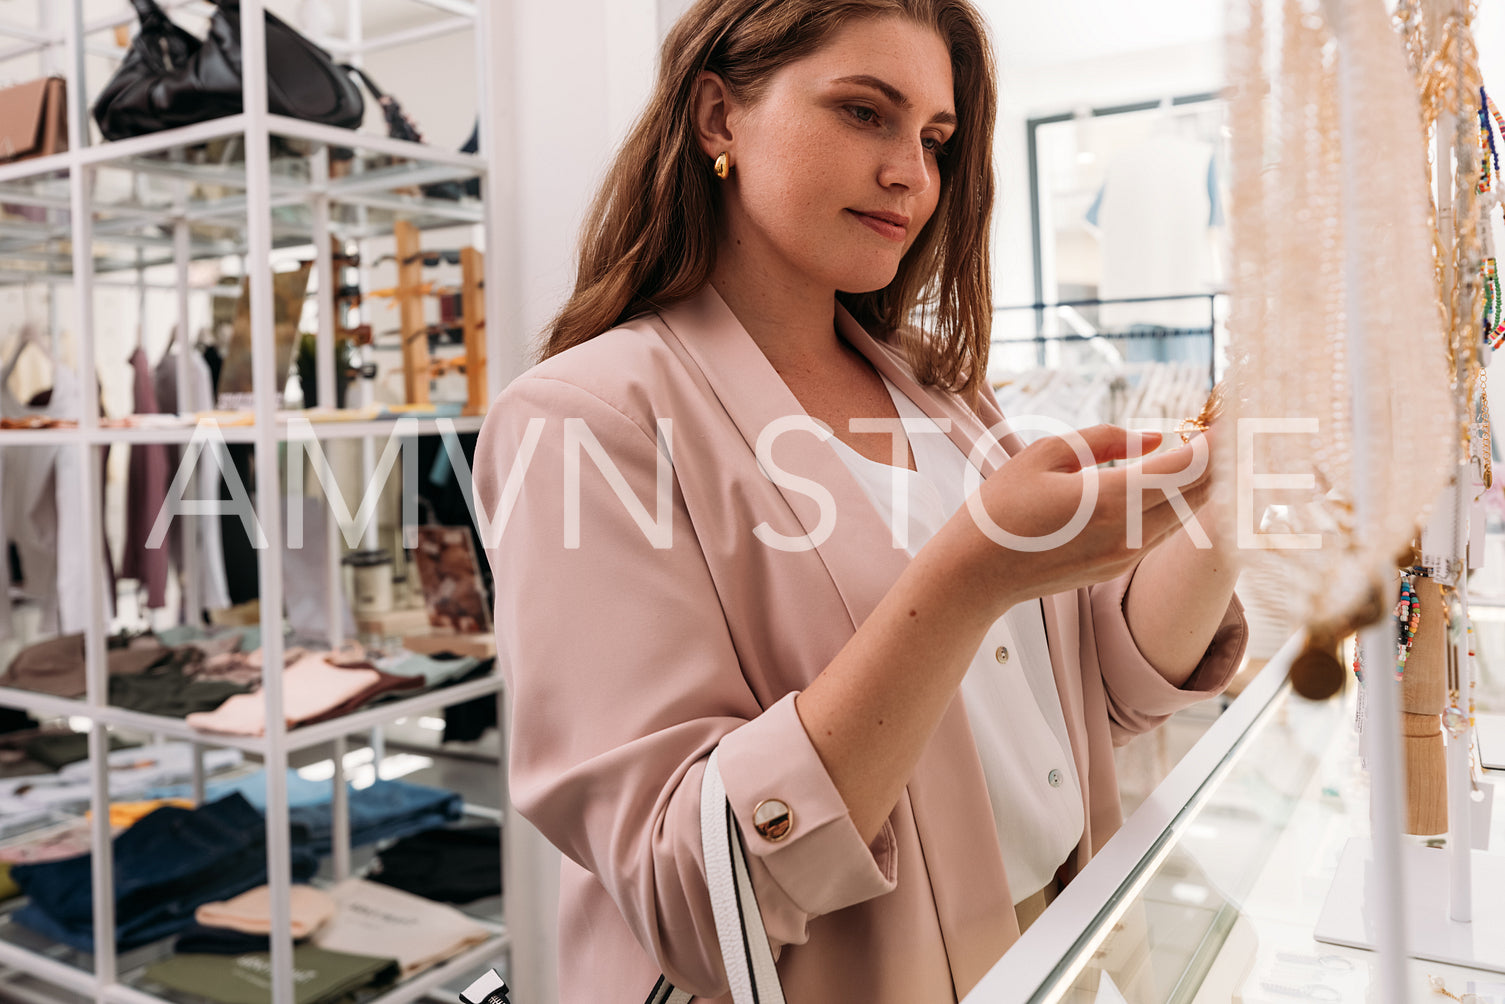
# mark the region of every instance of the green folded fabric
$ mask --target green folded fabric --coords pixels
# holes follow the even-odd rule
[[[25,750],[30,758],[52,770],[57,770],[66,765],[88,759],[88,733],[59,732],[40,735],[26,743]],[[141,744],[122,739],[112,734],[108,738],[109,749],[114,750],[138,746]]]
[[[21,894],[21,889],[11,876],[12,863],[7,861],[0,861],[0,902],[15,898]]]
[[[152,965],[145,972],[146,978],[167,988],[192,994],[225,1004],[270,1004],[272,972],[269,952],[256,952],[237,955],[179,954]],[[390,983],[398,973],[396,960],[329,951],[307,944],[295,945],[293,961],[295,1004],[329,1004],[360,988]]]

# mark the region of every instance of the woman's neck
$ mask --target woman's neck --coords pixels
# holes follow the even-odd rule
[[[807,371],[820,370],[839,363],[845,349],[835,330],[836,291],[789,280],[747,261],[732,248],[722,246],[710,282],[770,362],[781,373],[794,369]]]

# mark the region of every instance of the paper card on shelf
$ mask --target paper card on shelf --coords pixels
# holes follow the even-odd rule
[[[1481,764],[1486,769],[1505,770],[1505,715],[1479,714],[1475,717],[1476,741]]]
[[[1475,850],[1488,851],[1492,824],[1492,805],[1495,785],[1487,781],[1481,781],[1476,784],[1482,799],[1469,802],[1473,807],[1473,821],[1472,845]]]
[[[211,422],[223,427],[230,427],[249,426],[254,424],[255,416],[253,411],[243,409],[239,410],[220,410],[202,411],[194,413],[195,422]]]
[[[1118,988],[1107,971],[1101,971],[1100,979],[1095,998],[1095,1004],[1128,1004],[1127,1000]]]
[[[1493,982],[1476,982],[1471,980],[1466,983],[1465,989],[1467,993],[1476,994],[1479,998],[1477,1004],[1505,1004],[1505,983]]]
[[[295,418],[302,418],[314,423],[323,422],[346,422],[375,420],[380,417],[382,410],[375,406],[363,408],[340,408],[320,407],[278,411],[278,421],[285,421]]]
[[[1482,568],[1485,562],[1486,548],[1486,532],[1488,517],[1482,494],[1477,494],[1469,509],[1468,568],[1475,570]]]
[[[337,581],[331,591],[329,563],[326,550],[329,535],[336,531],[324,498],[306,497],[301,500],[303,539],[299,548],[285,547],[283,553],[284,599],[290,629],[295,633],[334,642],[329,632],[338,617],[343,638],[355,636],[355,623],[344,591]],[[331,597],[338,606],[337,611],[329,608]],[[298,504],[289,499],[290,512]]]

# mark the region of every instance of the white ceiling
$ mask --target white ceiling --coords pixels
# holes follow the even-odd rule
[[[1218,0],[1156,0],[1149,4],[1113,0],[974,0],[993,26],[998,55],[1006,73],[1022,68],[1076,63],[1109,56],[1199,42],[1212,43],[1221,36],[1224,4]],[[312,22],[326,22],[331,33],[344,36],[350,7],[359,8],[366,37],[454,17],[419,0],[268,0],[270,9],[307,31]],[[126,6],[124,0],[86,0],[87,16],[116,13]],[[657,0],[661,7],[677,9],[681,0]],[[553,0],[517,0],[520,4],[549,3]]]
[[[1019,68],[1067,64],[1133,52],[1201,42],[1216,43],[1223,35],[1224,4],[1216,0],[1156,0],[1152,3],[1134,3],[1117,0],[973,0],[992,23],[999,60],[1006,73]]]
[[[1065,64],[1126,53],[1200,42],[1214,43],[1222,36],[1224,4],[1218,0],[1156,0],[1152,3],[1131,3],[1115,0],[974,0],[993,26],[1000,62],[1011,68]],[[418,0],[357,0],[368,36],[449,17]],[[300,24],[302,8],[321,7],[328,13],[336,32],[343,34],[349,0],[270,0],[274,9],[289,9]],[[680,6],[670,0],[659,0],[660,6]],[[548,3],[552,0],[517,0],[522,3]]]
[[[336,34],[344,36],[350,8],[354,5],[360,12],[364,32],[368,37],[435,21],[451,18],[456,15],[432,7],[420,0],[267,0],[268,8],[288,22],[306,30],[311,20],[327,22]],[[157,0],[172,11],[171,16],[193,30],[213,8],[209,3],[195,2],[180,10],[174,10],[183,0]],[[85,18],[90,21],[131,12],[127,0],[85,0]],[[36,0],[14,5],[24,17],[24,9],[35,6]],[[549,0],[521,0],[521,2],[549,2]]]

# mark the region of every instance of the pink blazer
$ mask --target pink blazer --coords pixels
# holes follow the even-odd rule
[[[726,305],[709,286],[687,303],[635,320],[545,361],[514,381],[493,404],[474,458],[476,496],[493,523],[487,550],[495,574],[498,659],[511,693],[510,792],[518,808],[563,852],[559,931],[561,1000],[570,1004],[639,1004],[661,973],[697,997],[729,1001],[704,875],[697,810],[704,763],[717,745],[726,789],[748,850],[757,893],[789,1001],[934,1002],[961,998],[1019,936],[978,757],[960,699],[953,702],[878,838],[864,845],[796,715],[793,697],[827,665],[899,575],[908,559],[832,448],[805,431],[777,436],[770,451],[784,487],[764,475],[753,450],[770,421],[804,411]],[[1122,611],[1129,574],[1089,589],[1047,597],[1043,604],[1053,667],[1086,805],[1086,827],[1070,871],[1080,868],[1121,822],[1112,747],[1225,686],[1240,662],[1247,632],[1240,605],[1233,601],[1207,654],[1184,688],[1170,686],[1135,648]],[[917,384],[899,349],[870,336],[842,311],[838,329],[877,369],[933,417],[951,419],[951,437],[969,452],[986,427],[956,396]],[[660,418],[672,419],[672,509],[655,525]],[[766,799],[780,799],[793,810],[789,834],[770,841],[752,826],[752,811]],[[762,524],[787,538],[830,530],[815,549],[778,549],[753,536]],[[1002,425],[983,471],[989,474],[1022,444]],[[991,396],[983,407],[989,425],[1003,420]],[[596,455],[608,458],[616,474],[603,476]]]

